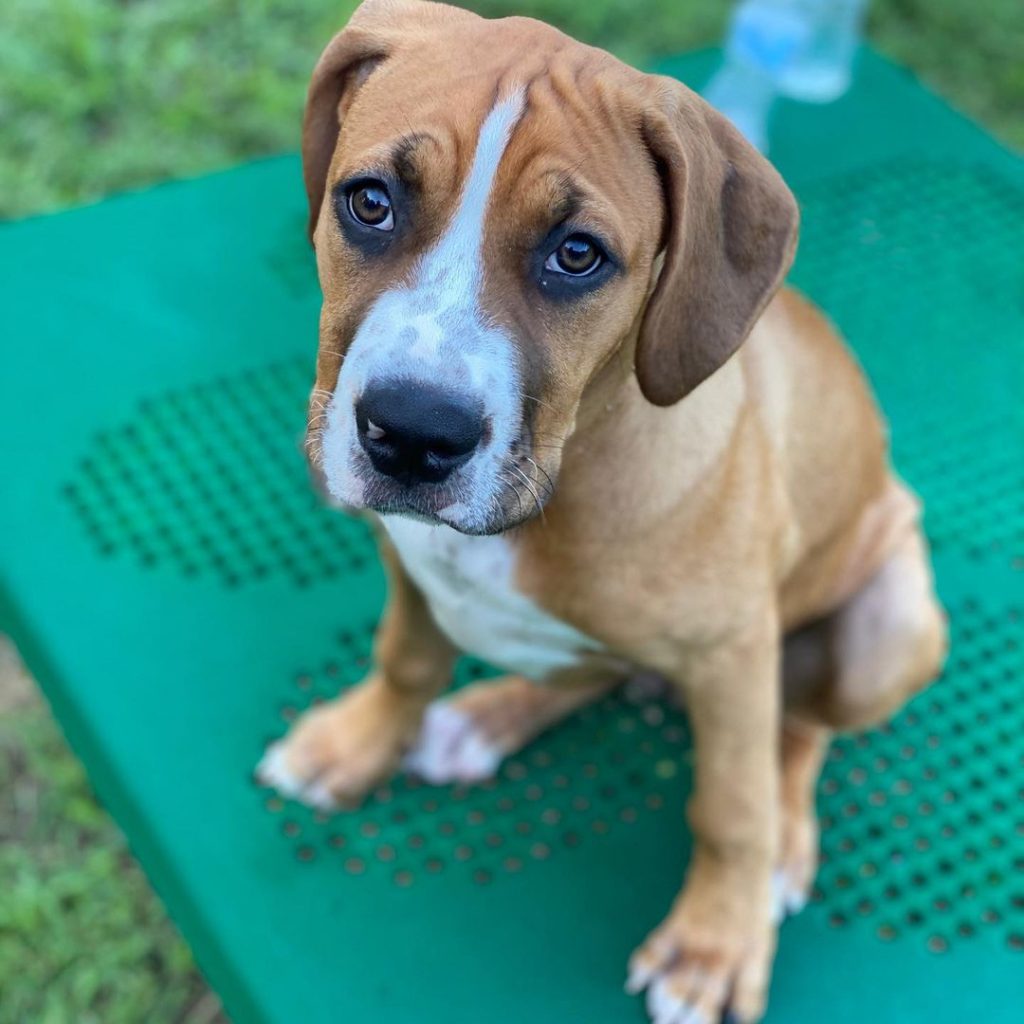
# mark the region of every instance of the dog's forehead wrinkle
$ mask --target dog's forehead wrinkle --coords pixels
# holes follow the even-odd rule
[[[399,178],[407,183],[418,184],[422,176],[421,160],[427,159],[423,152],[428,146],[436,150],[439,145],[438,141],[430,132],[420,131],[411,131],[396,142],[392,148],[391,161]]]

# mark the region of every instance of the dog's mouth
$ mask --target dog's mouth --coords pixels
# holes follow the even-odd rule
[[[520,437],[486,480],[474,479],[474,467],[468,466],[465,474],[457,473],[452,479],[441,484],[401,484],[378,473],[369,466],[363,479],[365,507],[383,515],[401,515],[450,527],[461,533],[473,535],[493,535],[508,531],[544,514],[544,510],[554,491],[554,481],[550,471],[544,469],[531,453],[528,439]]]
[[[341,493],[330,484],[321,468],[318,440],[311,438],[308,449],[317,485],[332,503],[350,512],[369,511],[388,516],[404,516],[437,525],[445,525],[465,535],[494,535],[508,531],[544,514],[544,509],[554,493],[556,470],[544,467],[533,451],[529,430],[525,428],[502,458],[493,458],[489,466],[472,460],[443,481],[435,483],[396,479],[378,471],[362,449],[352,452],[347,484]]]

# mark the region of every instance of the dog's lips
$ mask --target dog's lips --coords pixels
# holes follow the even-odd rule
[[[417,485],[411,488],[398,484],[389,487],[379,476],[368,482],[359,509],[372,511],[380,515],[406,517],[437,526],[446,526],[460,533],[470,535],[492,535],[501,533],[519,524],[520,520],[507,514],[506,510],[482,520],[472,507],[451,494],[451,490],[438,485]]]
[[[351,493],[343,495],[330,495],[330,503],[348,513],[371,511],[381,515],[404,516],[434,525],[443,525],[465,534],[495,535],[516,527],[539,515],[552,493],[551,477],[541,468],[545,480],[538,479],[530,469],[537,464],[531,454],[531,437],[529,429],[525,426],[506,453],[499,476],[504,480],[504,487],[488,500],[475,501],[466,492],[465,484],[458,475],[439,483],[403,482],[380,473],[361,450],[356,450],[351,467]]]
[[[448,509],[454,508],[458,503],[449,484],[431,484],[427,483],[405,484],[384,476],[370,466],[358,475],[364,488],[359,507],[385,515],[402,515],[412,517],[435,524],[444,524],[458,528],[457,523],[451,521],[442,514]]]

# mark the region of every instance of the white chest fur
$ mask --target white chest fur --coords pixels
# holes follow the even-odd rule
[[[444,526],[436,526],[397,516],[386,516],[383,522],[407,572],[423,593],[439,626],[459,648],[505,670],[539,680],[554,670],[575,664],[584,652],[597,650],[599,645],[581,632],[547,613],[514,587],[515,552],[512,543],[500,536],[467,536]]]

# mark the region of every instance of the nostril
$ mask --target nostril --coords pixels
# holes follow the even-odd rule
[[[467,397],[431,386],[412,382],[395,382],[389,384],[371,385],[356,403],[355,416],[360,443],[378,471],[407,482],[438,482],[468,460],[484,438],[487,430],[480,403]]]
[[[426,449],[439,456],[459,456],[470,452],[477,446],[480,437],[479,433],[472,431],[462,431],[457,433],[441,434],[426,438],[424,442]]]

